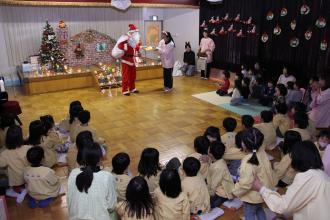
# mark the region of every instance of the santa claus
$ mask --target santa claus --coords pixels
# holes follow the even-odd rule
[[[122,65],[122,94],[126,96],[130,96],[130,93],[140,93],[135,87],[136,73],[136,69],[134,60],[134,56],[139,53],[140,43],[140,36],[139,31],[134,24],[129,24],[129,30],[126,34],[121,36],[118,40],[112,51],[112,56],[115,58],[120,58]]]

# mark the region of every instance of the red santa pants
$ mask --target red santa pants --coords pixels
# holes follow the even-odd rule
[[[135,88],[136,73],[136,69],[135,65],[131,66],[125,63],[122,63],[122,92],[125,93],[123,92],[133,91]]]

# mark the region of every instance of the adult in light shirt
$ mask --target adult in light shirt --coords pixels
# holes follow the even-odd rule
[[[281,195],[275,191],[264,187],[258,178],[256,178],[253,184],[253,189],[259,192],[270,210],[279,214],[293,214],[293,220],[309,220],[313,219],[322,220],[330,220],[330,214],[329,206],[330,202],[330,178],[323,170],[323,166],[321,158],[317,148],[312,141],[304,141],[298,143],[293,146],[292,151],[290,155],[292,160],[291,167],[298,172],[295,177],[293,183],[288,188],[285,194]]]
[[[285,66],[284,65],[282,73],[279,77],[278,82],[277,80],[277,84],[285,84],[283,85],[287,86],[287,83],[290,81],[295,82],[296,80],[296,78],[292,75],[291,74],[289,70],[288,72],[288,68]]]
[[[201,72],[201,78],[206,79],[208,79],[210,75],[211,67],[213,60],[213,52],[215,48],[215,44],[213,40],[208,36],[208,34],[207,30],[204,30],[203,33],[203,38],[201,39],[200,46],[200,55],[206,56],[207,66],[205,72],[203,69]]]

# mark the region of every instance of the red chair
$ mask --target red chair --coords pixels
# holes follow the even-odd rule
[[[22,113],[21,106],[20,108],[19,102],[15,101],[8,101],[8,93],[6,92],[0,92],[0,111],[2,114],[6,114],[9,113],[15,115],[15,119],[21,126],[22,124],[22,123],[18,116],[19,115]]]

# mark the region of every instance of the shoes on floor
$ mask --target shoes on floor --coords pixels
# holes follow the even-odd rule
[[[46,198],[48,199],[41,200],[39,201],[38,206],[41,208],[43,208],[49,205],[53,200],[53,198]]]
[[[165,88],[164,91],[165,93],[173,91],[172,90],[172,88]]]
[[[29,208],[33,209],[37,207],[37,201],[33,198],[29,196],[28,200],[28,204]]]
[[[135,89],[130,92],[131,93],[135,93],[136,94],[140,93],[139,90]]]
[[[130,92],[124,92],[123,95],[126,96],[130,96]]]

